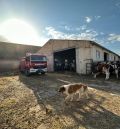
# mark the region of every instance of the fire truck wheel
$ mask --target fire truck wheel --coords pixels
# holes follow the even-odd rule
[[[42,75],[45,75],[45,72],[41,72]]]
[[[22,74],[24,74],[24,72],[22,71],[19,72]]]
[[[25,70],[25,74],[26,76],[30,76],[30,74],[29,70]]]

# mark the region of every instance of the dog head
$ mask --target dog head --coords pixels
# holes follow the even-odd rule
[[[58,92],[63,93],[64,93],[65,89],[65,87],[63,86],[61,86],[58,91]]]

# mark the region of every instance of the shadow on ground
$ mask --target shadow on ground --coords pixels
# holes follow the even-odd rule
[[[64,129],[74,129],[79,127],[89,129],[91,128],[96,129],[116,129],[120,128],[120,116],[118,116],[115,114],[109,111],[109,109],[105,109],[102,105],[106,98],[100,95],[96,94],[92,93],[94,92],[89,93],[89,99],[85,99],[85,98],[82,99],[78,102],[69,102],[63,106],[63,97],[58,93],[58,89],[61,85],[65,84],[70,81],[71,82],[79,82],[80,80],[81,79],[77,80],[77,77],[75,80],[71,80],[71,77],[66,75],[64,75],[58,74],[56,77],[56,74],[47,74],[43,76],[40,76],[42,75],[36,76],[26,77],[22,75],[19,75],[19,80],[34,92],[34,94],[36,97],[39,105],[42,106],[43,106],[44,110],[46,110],[46,107],[50,107],[51,111],[54,115],[55,117],[57,114],[58,118],[53,121],[56,123],[52,123],[53,127],[56,128],[56,127],[59,128],[59,126]],[[56,122],[55,121],[62,123],[58,126]],[[62,80],[66,80],[66,82],[64,81],[59,81]],[[77,75],[74,76],[78,77]]]
[[[0,72],[0,78],[5,77],[10,77],[14,76],[19,75],[19,71],[18,70],[14,71],[16,70],[10,70],[6,72]]]

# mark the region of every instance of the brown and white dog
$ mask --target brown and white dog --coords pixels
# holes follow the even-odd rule
[[[71,102],[72,101],[75,94],[79,94],[79,96],[77,100],[78,102],[79,100],[81,96],[81,95],[85,94],[88,99],[88,92],[87,94],[88,88],[88,86],[84,84],[80,83],[74,83],[76,84],[72,84],[64,85],[59,88],[59,92],[61,92],[61,93],[66,95],[65,101],[67,101],[69,98]]]

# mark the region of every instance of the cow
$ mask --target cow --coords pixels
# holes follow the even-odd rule
[[[119,78],[120,68],[120,61],[113,61],[115,62],[111,62],[110,65],[112,68],[113,66],[114,72],[115,73],[117,80]]]
[[[109,69],[110,71],[110,65],[106,63],[102,62],[98,62],[97,64],[93,64],[92,67],[92,73],[94,76],[95,79],[96,77],[96,76],[102,73],[106,75],[106,79],[105,77],[106,80],[109,79],[110,74]]]
[[[115,73],[117,80],[118,78],[118,77],[120,69],[120,63],[118,62],[106,62],[108,63],[104,62],[98,62],[97,64],[92,66],[92,73],[94,76],[95,79],[96,77],[96,76],[102,73],[106,75],[105,81],[106,80],[108,80],[111,74]]]

